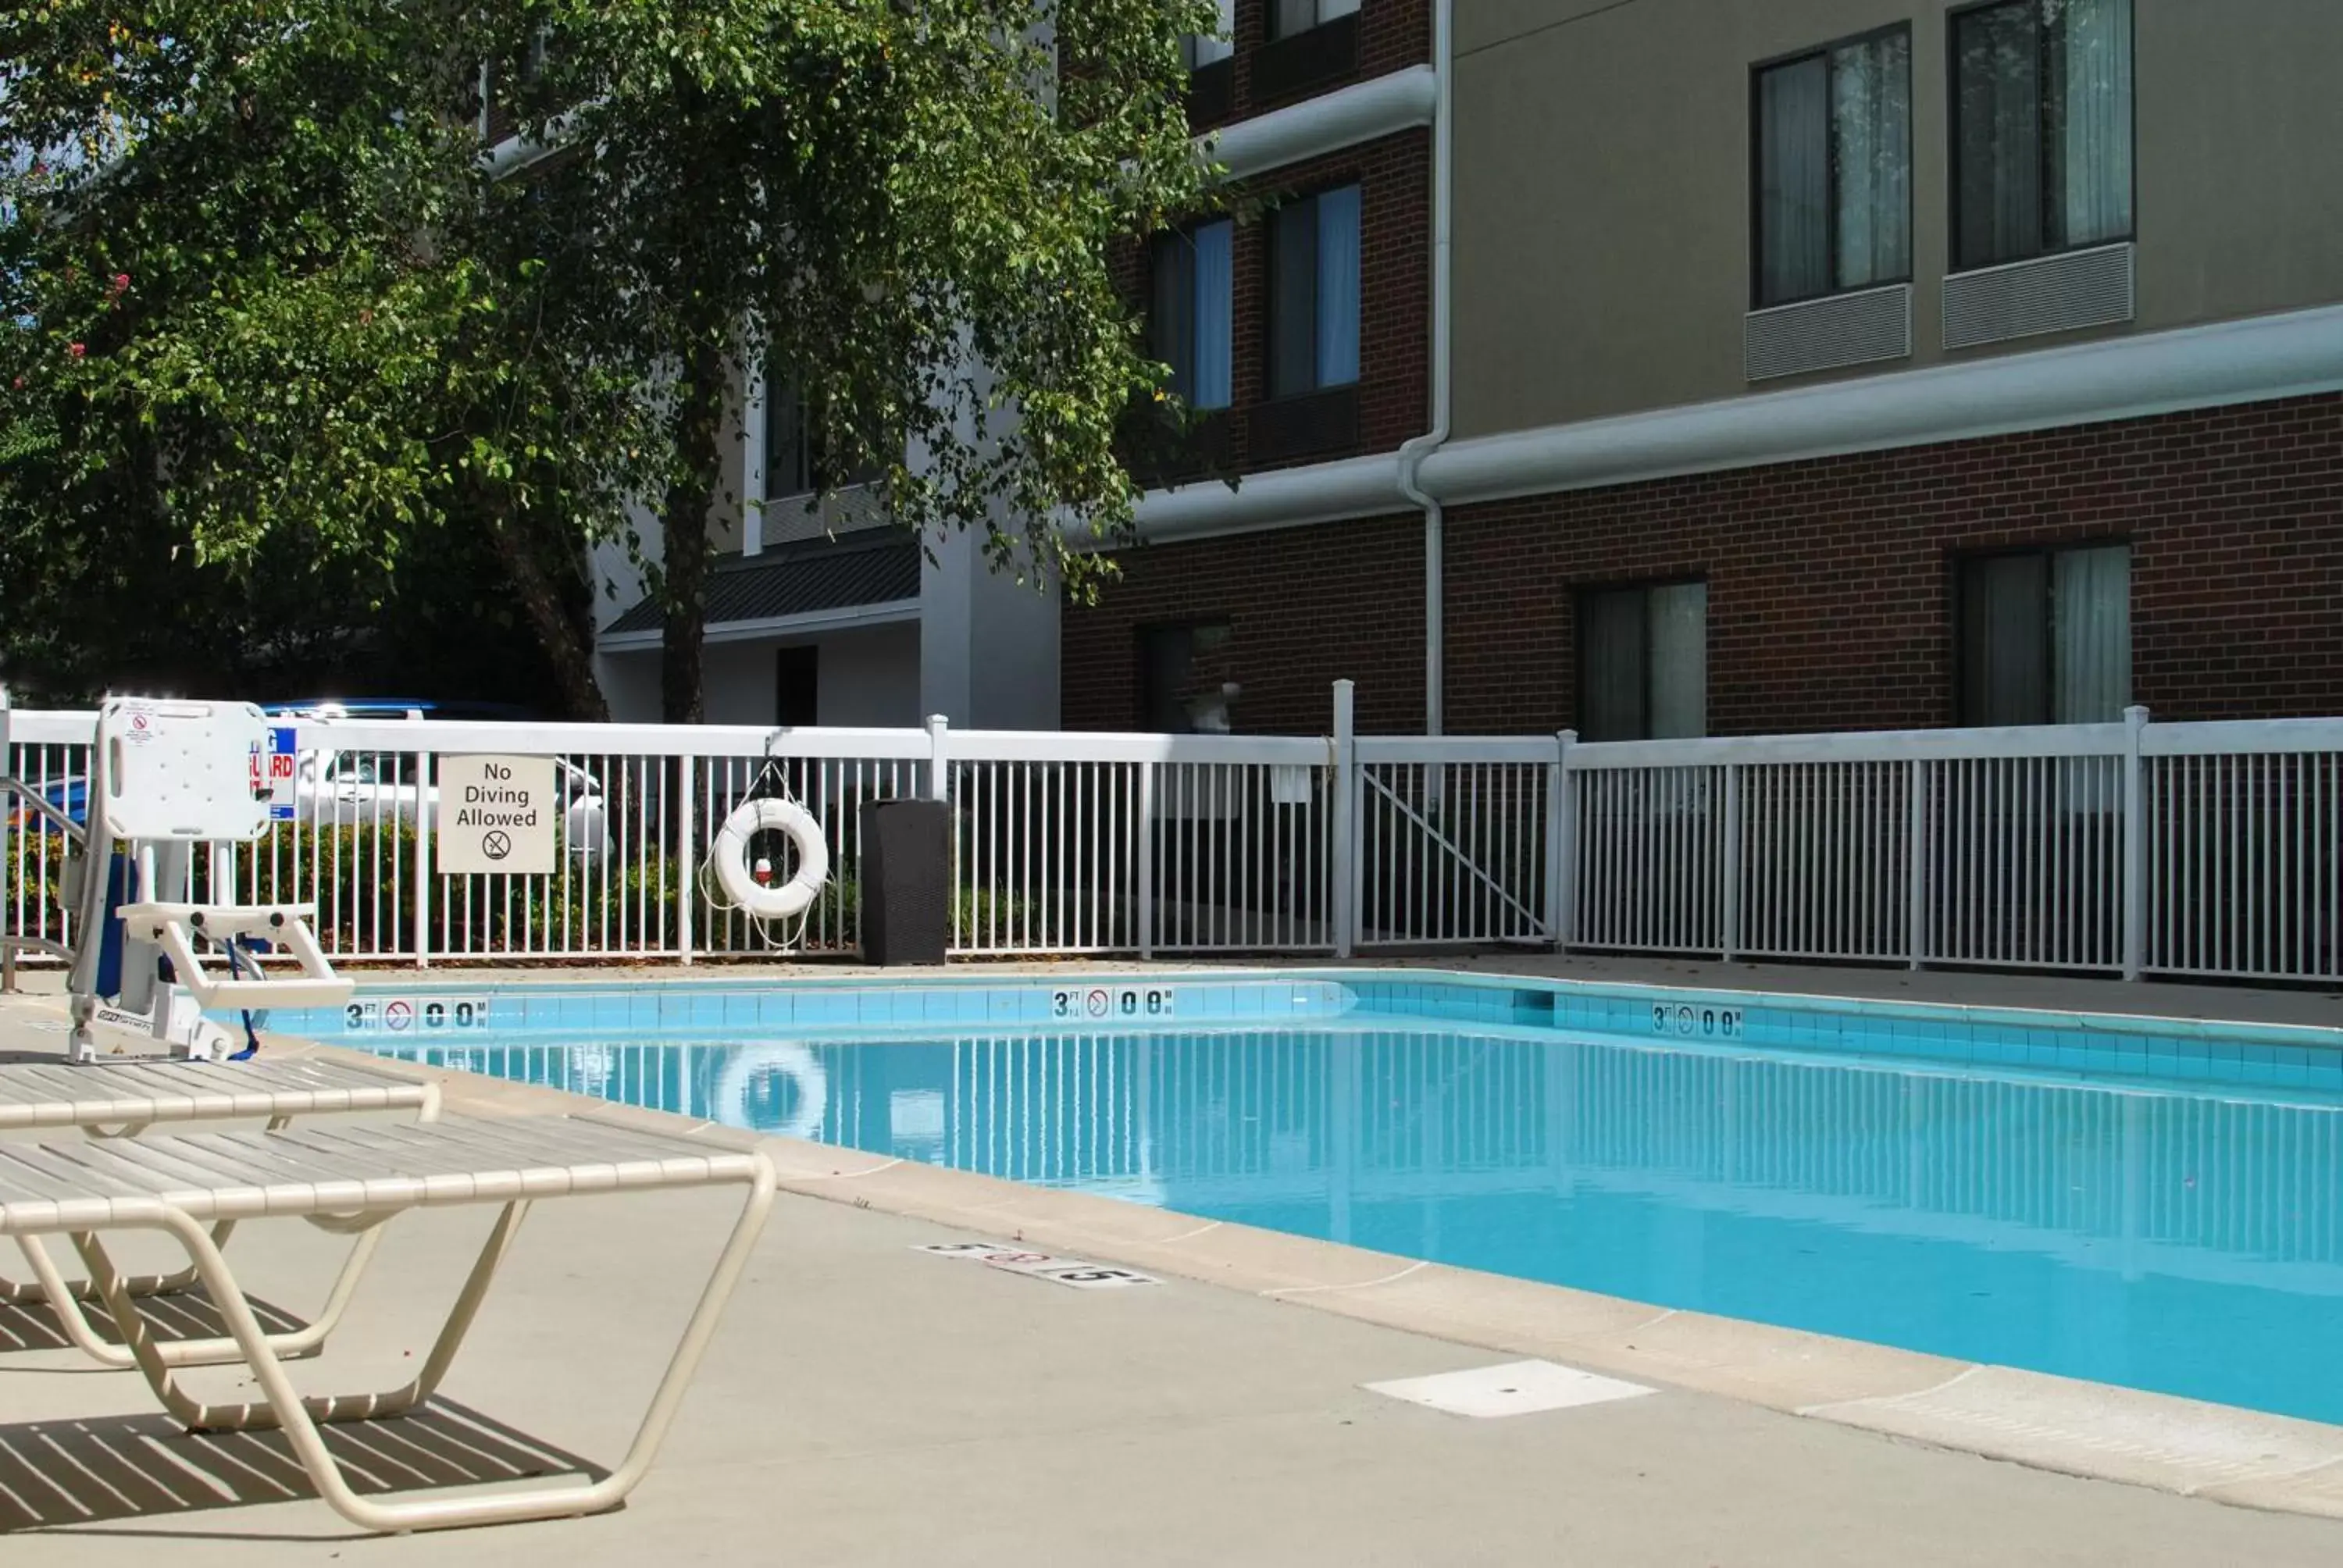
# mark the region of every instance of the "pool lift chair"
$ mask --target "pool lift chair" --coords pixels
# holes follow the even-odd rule
[[[186,903],[193,849],[197,843],[256,842],[270,829],[266,760],[271,739],[267,719],[253,705],[116,698],[100,708],[88,768],[85,821],[80,852],[67,862],[65,901],[78,914],[69,984],[74,1061],[95,1060],[94,1022],[143,1029],[188,1060],[216,1060],[234,1051],[235,1037],[206,1013],[231,1009],[255,1010],[340,1007],[352,996],[354,983],[335,974],[311,928],[315,905]],[[291,960],[298,973],[264,974],[262,952]],[[224,970],[206,967],[206,950],[225,960]]]

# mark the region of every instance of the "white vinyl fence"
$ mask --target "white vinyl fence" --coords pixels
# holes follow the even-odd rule
[[[220,845],[196,859],[197,897],[314,902],[327,950],[351,962],[694,960],[769,951],[770,936],[707,898],[704,851],[714,825],[752,794],[785,793],[808,806],[827,832],[834,873],[799,937],[802,951],[853,952],[859,937],[860,806],[875,799],[939,798],[954,814],[952,950],[960,956],[1316,954],[1525,943],[1594,951],[2315,981],[2343,978],[2343,719],[2155,725],[2140,709],[2110,725],[1596,744],[1554,737],[1379,738],[1353,734],[1348,683],[1338,683],[1331,739],[908,730],[301,721],[296,816],[256,846]],[[565,854],[550,875],[442,876],[431,850],[437,759],[471,753],[557,758]],[[17,801],[0,845],[0,939],[35,962],[72,941],[57,898],[67,834]],[[92,714],[15,712],[9,765],[23,790],[77,819]]]

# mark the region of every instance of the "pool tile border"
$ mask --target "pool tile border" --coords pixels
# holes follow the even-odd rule
[[[404,1036],[380,1024],[351,1031],[337,1009],[279,1013],[268,1026],[283,1032],[360,1044],[460,1046],[468,1036],[573,1035],[616,1030],[653,1037],[713,1037],[779,1030],[848,1034],[941,1028],[954,1030],[1243,1028],[1350,1019],[1586,1031],[1626,1042],[1705,1045],[1897,1060],[1962,1070],[2014,1071],[2343,1096],[2343,1028],[2274,1024],[1535,978],[1426,969],[1188,970],[1171,967],[1106,972],[980,972],[742,981],[718,977],[489,984],[429,981],[367,986],[360,1003],[413,1002],[415,1023]],[[480,1009],[478,1028],[422,1028],[424,1010],[436,1001],[449,1019],[467,1007]],[[1177,1000],[1168,1015],[1124,1010],[1124,1001],[1161,991]]]

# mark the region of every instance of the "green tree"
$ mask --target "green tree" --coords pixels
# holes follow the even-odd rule
[[[669,718],[699,717],[700,601],[723,441],[748,358],[767,356],[799,385],[832,472],[879,464],[892,512],[909,528],[981,528],[995,566],[1081,587],[1089,565],[1060,544],[1069,516],[1110,537],[1127,527],[1134,491],[1113,450],[1118,415],[1161,387],[1106,269],[1107,248],[1206,199],[1182,111],[1181,32],[1212,26],[1212,6],[1182,0],[0,0],[0,588],[61,560],[99,572],[179,554],[256,596],[273,567],[330,565],[371,613],[406,563],[483,540],[582,718],[601,712],[589,666],[588,546],[629,538],[641,509],[659,524]],[[483,58],[548,156],[515,177],[488,166],[469,108]]]
[[[147,624],[128,637],[179,635],[182,658],[288,603],[308,613],[266,618],[280,626],[363,628],[381,616],[409,561],[469,554],[485,539],[581,715],[599,712],[578,613],[586,588],[580,540],[620,527],[630,456],[647,450],[630,382],[585,356],[537,352],[533,317],[546,272],[486,248],[477,127],[452,112],[476,75],[456,51],[466,13],[445,5],[311,0],[176,0],[146,5],[59,0],[0,9],[0,428],[41,432],[0,457],[0,562],[11,598],[48,591],[48,610],[9,639],[12,663],[32,651],[69,670],[108,645],[90,633],[89,609],[144,602]]]
[[[1080,587],[1091,562],[1063,550],[1059,524],[1074,514],[1111,535],[1128,525],[1133,489],[1115,454],[1115,428],[1127,406],[1161,385],[1106,268],[1110,243],[1199,204],[1205,182],[1185,126],[1181,33],[1212,26],[1212,7],[1162,0],[695,0],[662,6],[621,0],[538,0],[497,65],[528,136],[567,152],[539,179],[551,206],[588,227],[596,285],[572,298],[639,334],[643,366],[657,364],[669,475],[658,494],[666,718],[685,722],[700,715],[701,598],[725,434],[753,357],[799,389],[823,477],[877,469],[894,517],[910,529],[981,528],[994,567]]]

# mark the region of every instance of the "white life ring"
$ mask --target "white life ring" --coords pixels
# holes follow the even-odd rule
[[[758,920],[786,920],[800,915],[812,906],[829,877],[829,858],[820,823],[795,801],[774,798],[761,798],[744,802],[730,813],[710,842],[709,856],[719,882],[734,905]],[[799,861],[794,878],[777,887],[757,882],[749,859],[749,844],[755,833],[775,829],[786,833],[796,847]]]
[[[731,1051],[719,1073],[708,1113],[722,1125],[755,1131],[749,1098],[759,1079],[776,1072],[790,1080],[797,1091],[792,1115],[776,1131],[782,1136],[805,1141],[820,1141],[828,1108],[827,1073],[820,1060],[804,1045],[787,1041],[742,1046]]]

